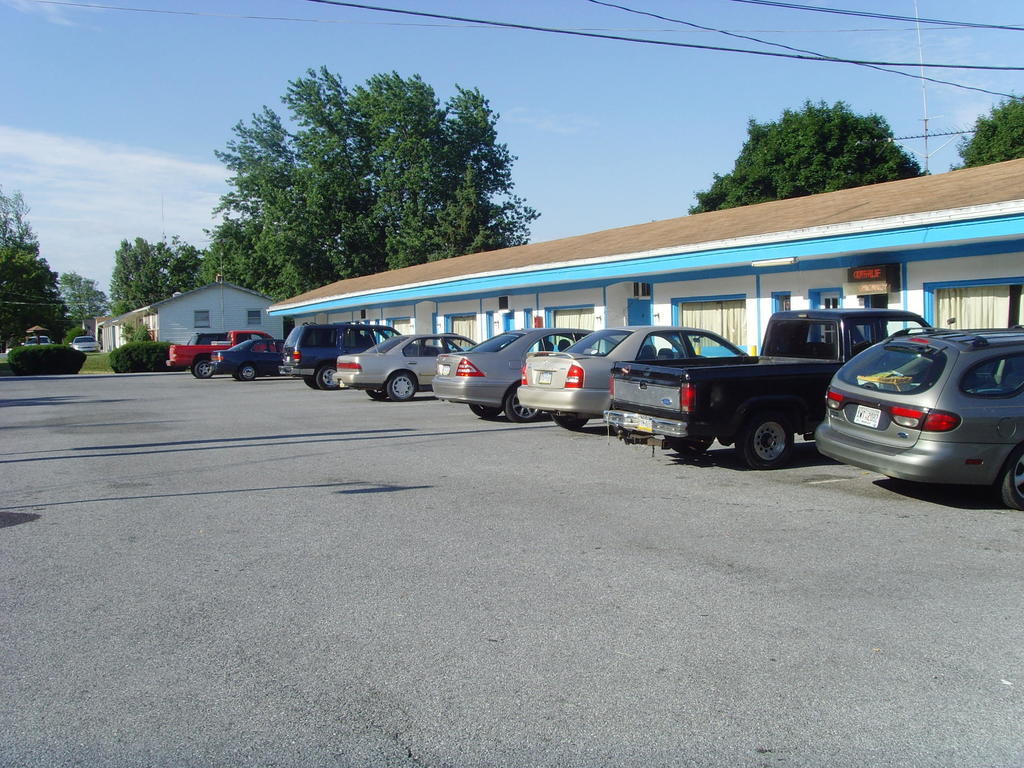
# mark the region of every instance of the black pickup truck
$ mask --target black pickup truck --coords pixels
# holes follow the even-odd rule
[[[790,461],[795,434],[809,439],[824,416],[824,399],[831,377],[849,358],[871,345],[897,333],[911,332],[929,326],[920,316],[909,311],[881,309],[836,309],[775,312],[769,320],[760,356],[703,360],[697,364],[684,360],[616,362],[612,370],[610,408],[603,414],[611,432],[626,443],[641,443],[692,454],[704,452],[716,438],[723,445],[735,444],[746,465],[754,469],[775,469]]]

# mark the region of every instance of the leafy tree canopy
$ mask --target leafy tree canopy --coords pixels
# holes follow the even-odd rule
[[[81,276],[73,272],[61,274],[59,278],[59,289],[70,318],[84,328],[88,319],[105,314],[110,309],[105,292],[98,289],[96,281]]]
[[[443,106],[432,89],[417,76],[406,79],[395,73],[374,75],[363,85],[348,89],[338,77],[322,68],[292,82],[283,98],[293,129],[268,107],[234,129],[235,137],[218,156],[231,172],[231,191],[222,198],[219,210],[224,215],[202,266],[204,279],[219,273],[229,280],[281,299],[338,280],[467,253],[522,244],[528,241],[528,224],[539,215],[512,193],[511,167],[515,159],[497,139],[496,117],[479,91],[460,88]]]
[[[963,167],[971,167],[985,165],[1024,157],[1024,99],[1009,99],[993,107],[988,116],[982,116],[977,119],[973,136],[963,139],[957,147],[963,162]]]
[[[0,341],[19,343],[24,340],[28,327],[41,326],[47,329],[51,338],[60,339],[67,324],[64,318],[65,311],[57,286],[58,276],[40,256],[38,241],[27,220],[28,210],[20,193],[6,195],[0,187]]]
[[[136,238],[133,243],[124,239],[115,254],[115,263],[111,283],[111,311],[117,315],[169,298],[176,291],[187,292],[201,285],[200,269],[203,253],[195,247],[182,241],[176,236],[169,242],[150,243],[143,238]]]
[[[778,122],[760,124],[752,120],[748,123],[748,138],[731,172],[723,176],[716,174],[710,189],[696,193],[697,204],[689,209],[692,214],[826,192],[922,175],[919,164],[895,143],[888,123],[878,115],[857,116],[843,101],[832,105],[806,102],[800,111],[786,110]]]

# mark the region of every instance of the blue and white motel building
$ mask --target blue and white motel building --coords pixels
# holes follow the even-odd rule
[[[684,325],[717,331],[744,348],[756,352],[769,315],[780,309],[871,306],[910,309],[937,326],[960,328],[1005,327],[1024,323],[1024,159],[918,178],[677,218],[461,257],[340,281],[272,305],[268,314],[293,318],[296,323],[348,321],[385,322],[405,333],[458,332],[480,341],[504,330],[543,326],[602,328],[627,324]]]

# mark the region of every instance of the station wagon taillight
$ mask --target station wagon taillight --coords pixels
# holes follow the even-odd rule
[[[834,390],[828,390],[826,396],[826,405],[833,410],[840,410],[843,406],[846,399],[844,395]]]
[[[486,375],[478,369],[475,365],[466,358],[462,358],[459,363],[456,369],[456,376],[473,377],[483,377]]]
[[[893,406],[888,409],[893,422],[900,426],[917,429],[926,432],[945,432],[956,428],[961,422],[961,418],[955,414],[938,410],[930,411],[899,406]]]
[[[585,380],[585,373],[583,368],[573,363],[570,367],[566,375],[564,387],[567,388],[583,388]]]

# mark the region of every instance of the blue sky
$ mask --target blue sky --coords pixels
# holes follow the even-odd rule
[[[120,240],[177,236],[202,247],[227,175],[213,154],[231,139],[233,126],[267,105],[284,115],[280,101],[289,81],[323,65],[354,86],[380,71],[422,76],[444,101],[457,85],[479,88],[500,115],[499,136],[515,156],[515,191],[542,214],[531,230],[535,242],[683,215],[716,173],[728,173],[746,137],[747,120],[770,121],[807,100],[846,101],[858,113],[878,113],[887,119],[898,137],[922,134],[926,100],[931,132],[967,129],[1001,97],[890,74],[848,64],[805,62],[741,54],[613,41],[418,18],[296,0],[102,0],[91,3],[0,0],[0,17],[6,69],[0,116],[0,186],[6,194],[21,191],[50,268],[91,277],[106,291]],[[918,30],[913,23],[754,5],[736,0],[624,0],[620,5],[838,57],[907,62],[919,61]],[[404,0],[378,0],[377,6],[699,45],[766,50],[777,49],[582,0]],[[920,50],[925,62],[1005,66],[1024,65],[1023,32],[922,24]],[[1018,0],[990,0],[969,4],[943,0],[916,0],[921,18],[1024,26],[1024,8]],[[1000,93],[1024,93],[1022,72],[928,71],[933,77]],[[803,5],[915,16],[915,0],[805,0]],[[934,174],[957,164],[956,137],[932,137],[927,164]],[[922,140],[902,142],[925,163]]]

